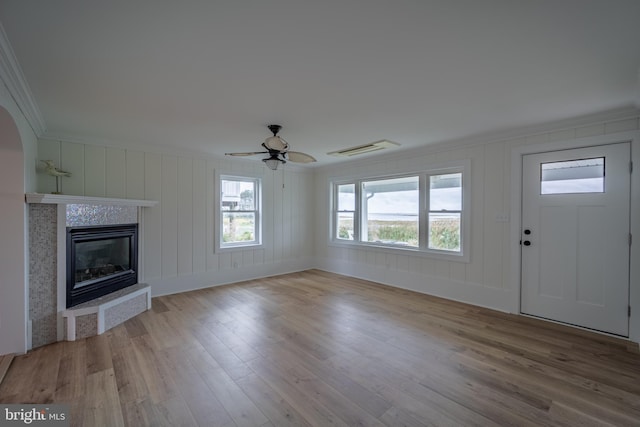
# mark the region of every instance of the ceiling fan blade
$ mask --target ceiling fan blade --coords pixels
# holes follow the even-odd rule
[[[269,150],[272,150],[282,152],[286,152],[289,148],[289,144],[285,140],[278,136],[273,136],[268,138],[261,144]]]
[[[263,159],[271,169],[275,170],[278,163],[286,163],[287,160],[296,163],[309,163],[316,162],[316,159],[312,156],[305,153],[294,151],[289,151],[290,145],[287,141],[277,135],[281,128],[281,125],[268,125],[269,129],[273,134],[273,136],[265,139],[265,141],[260,145],[267,151],[255,152],[243,152],[225,153],[226,155],[233,156],[250,156],[262,154],[268,154],[269,158]]]
[[[288,151],[286,154],[288,160],[292,162],[301,163],[307,163],[316,162],[316,160],[313,156],[300,152],[292,151]]]
[[[269,153],[267,152],[264,151],[260,152],[245,152],[229,153],[225,153],[225,155],[234,156],[250,156],[255,155]]]
[[[281,142],[284,144],[284,147],[279,151],[284,152],[288,152],[290,147],[289,143],[287,141],[280,137]]]

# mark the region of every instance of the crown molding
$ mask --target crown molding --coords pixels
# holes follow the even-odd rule
[[[355,167],[367,164],[398,160],[422,155],[497,142],[526,138],[546,133],[555,132],[603,123],[607,123],[640,117],[640,108],[633,105],[585,115],[527,126],[517,127],[473,135],[459,139],[445,140],[397,151],[390,153],[379,153],[358,159],[346,159],[338,163],[316,166],[315,171],[320,173],[325,172],[330,172],[334,170]]]
[[[37,136],[44,134],[46,127],[44,120],[36,103],[9,41],[9,40],[2,25],[0,23],[0,79],[4,82],[5,86]]]
[[[165,155],[169,155],[186,157],[188,156],[201,158],[214,161],[229,160],[229,157],[220,156],[198,150],[148,143],[135,142],[82,135],[77,135],[47,131],[37,138],[41,141],[49,141],[59,143],[63,142],[67,143],[126,150]],[[245,160],[243,159],[233,159],[236,160]]]
[[[239,164],[252,165],[262,164],[261,159],[256,157],[252,159],[215,155],[204,151],[151,144],[119,141],[108,139],[78,136],[67,134],[47,132],[38,137],[40,141],[62,142],[119,149],[174,156],[199,158],[211,161],[222,163],[231,162]],[[315,162],[302,165],[288,161],[280,170],[286,170],[292,172],[309,172],[316,166]]]

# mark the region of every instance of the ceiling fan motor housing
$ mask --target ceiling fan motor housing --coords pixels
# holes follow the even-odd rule
[[[288,160],[297,163],[307,163],[314,162],[317,160],[309,155],[304,153],[289,151],[290,145],[283,139],[276,134],[282,129],[281,125],[272,124],[267,126],[273,134],[273,136],[266,138],[264,142],[261,144],[263,148],[267,150],[265,153],[270,154],[268,158],[262,160],[270,169],[275,170],[280,163],[284,164]],[[263,152],[247,152],[245,153],[226,153],[227,155],[238,156],[247,156],[259,154]]]
[[[282,129],[282,125],[272,124],[270,125],[268,125],[269,130],[273,133],[274,136],[276,136],[278,132]]]

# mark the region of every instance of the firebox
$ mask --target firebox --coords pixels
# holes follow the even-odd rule
[[[137,267],[138,253],[138,224],[124,224],[122,225],[67,227],[66,265],[67,275],[66,307],[69,308],[90,300],[97,298],[137,283],[138,279]]]

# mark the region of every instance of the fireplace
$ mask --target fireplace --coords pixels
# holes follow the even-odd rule
[[[67,279],[66,306],[69,308],[90,300],[95,299],[123,288],[136,284],[138,280],[137,264],[138,258],[138,224],[72,227],[67,227],[66,263]]]

